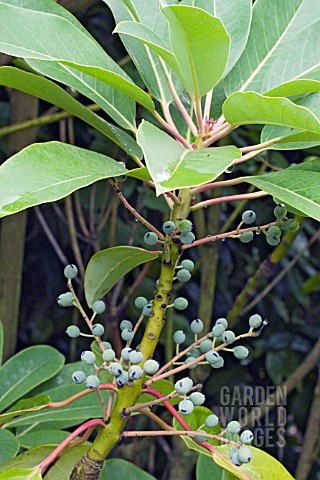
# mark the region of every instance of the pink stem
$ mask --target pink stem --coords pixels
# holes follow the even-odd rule
[[[45,405],[43,405],[41,409],[50,408],[60,408],[68,405],[88,394],[89,394],[95,391],[90,389],[86,389],[74,395],[63,401],[57,402],[51,402]],[[113,392],[117,392],[117,387],[116,389],[115,385],[109,384],[103,384],[99,385],[99,390],[112,390]]]
[[[151,113],[153,114],[153,115],[163,127],[181,143],[184,147],[188,149],[192,149],[192,148],[188,141],[180,134],[176,128],[177,127],[173,127],[166,122],[158,113],[158,112],[155,111]]]
[[[240,148],[240,151],[244,153],[254,151],[262,149],[260,148],[265,148],[273,145],[278,139],[277,140],[276,138],[269,141],[258,144],[251,146],[244,147]]]
[[[205,122],[209,120],[210,114],[210,110],[212,98],[213,90],[210,90],[207,94],[206,96],[204,112],[204,120]]]
[[[204,137],[204,127],[202,113],[201,102],[201,98],[197,97],[194,100],[194,104],[195,112],[197,120],[199,131],[200,136],[203,137]]]
[[[254,152],[250,152],[244,155],[239,159],[234,160],[233,165],[237,165],[236,164],[242,163],[258,155],[267,149],[268,148],[261,148],[263,149],[252,151]]]
[[[191,211],[193,211],[216,204],[227,202],[242,200],[249,200],[255,198],[259,198],[268,195],[268,193],[263,191],[262,191],[250,193],[245,194],[233,195],[215,198],[200,202],[191,207]]]
[[[174,428],[169,430],[163,430],[155,431],[157,430],[145,431],[126,431],[122,433],[122,437],[126,437],[151,436],[176,436],[181,435],[193,437],[194,436],[201,435],[205,436],[209,439],[214,439],[230,445],[235,445],[233,446],[239,447],[239,443],[225,438],[220,435],[211,434],[204,432],[204,433],[194,430],[187,431],[175,430]],[[202,442],[196,442],[201,444]]]
[[[213,131],[214,135],[204,141],[202,146],[203,148],[207,148],[218,140],[224,137],[230,133],[234,128],[234,127],[227,123],[220,125],[216,130]]]
[[[216,182],[208,183],[197,187],[191,188],[190,193],[193,195],[215,188],[221,188],[236,185],[243,183],[244,179],[243,177],[239,177],[234,179]]]

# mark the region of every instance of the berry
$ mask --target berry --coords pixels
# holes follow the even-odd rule
[[[101,300],[97,300],[99,301],[95,301],[92,305],[92,308],[93,312],[97,314],[101,314],[105,311],[106,307],[105,302]]]
[[[109,373],[115,377],[116,377],[122,374],[123,370],[123,369],[121,364],[117,362],[113,362],[115,363],[111,363],[108,368]]]
[[[223,333],[224,333],[226,329],[224,325],[222,324],[216,324],[212,329],[212,333],[213,337],[221,337]]]
[[[174,387],[177,392],[178,393],[184,395],[188,393],[192,387],[193,386],[193,382],[191,378],[187,377],[177,381],[174,386]]]
[[[236,448],[231,448],[231,450],[229,450],[229,457],[232,461],[234,455],[237,453],[238,449]]]
[[[179,331],[174,332],[173,339],[174,342],[179,345],[185,342],[186,337],[183,331],[181,330],[177,330]]]
[[[294,219],[288,219],[285,223],[285,227],[286,231],[292,232],[296,232],[300,227],[299,223]]]
[[[251,444],[251,441],[252,443],[254,437],[253,433],[249,430],[245,430],[241,433],[240,438],[240,442],[244,444]]]
[[[189,356],[185,361],[184,363],[186,364],[191,362],[195,360],[198,357]],[[196,363],[194,364],[189,366],[188,368],[190,369],[194,369],[198,367],[198,364]]]
[[[199,406],[203,404],[205,401],[205,395],[204,395],[200,392],[194,392],[189,396],[189,400],[196,406]]]
[[[163,225],[162,229],[165,234],[171,234],[176,228],[174,222],[170,221],[166,221]]]
[[[139,309],[143,309],[148,303],[148,301],[145,297],[139,296],[141,297],[136,297],[134,302],[135,306]]]
[[[182,269],[177,272],[176,276],[178,280],[179,281],[184,282],[188,282],[191,278],[191,274],[189,270],[185,269]]]
[[[286,205],[280,204],[276,206],[274,210],[274,214],[277,219],[280,220],[286,217],[287,213],[287,210],[285,206]]]
[[[182,400],[179,404],[178,408],[179,408],[180,413],[185,414],[183,415],[188,415],[192,413],[194,409],[194,407],[193,403],[189,400]]]
[[[143,356],[142,352],[134,350],[132,350],[129,354],[129,360],[132,364],[136,365],[142,362],[144,357]]]
[[[110,343],[106,341],[102,342],[106,350],[107,349],[112,349],[112,347]]]
[[[272,246],[277,246],[280,242],[280,238],[279,236],[271,235],[270,236],[267,232],[266,239],[267,243]]]
[[[213,414],[206,417],[205,422],[205,426],[209,428],[213,428],[218,425],[219,421],[219,418],[214,414]]]
[[[189,270],[190,272],[193,271],[195,264],[194,266],[194,262],[188,259],[186,259],[181,262],[181,267],[182,265],[183,269]]]
[[[102,355],[104,361],[107,362],[112,362],[115,358],[116,354],[115,354],[114,350],[110,349],[105,349]]]
[[[188,220],[182,220],[178,225],[178,229],[180,233],[185,234],[191,232],[191,231],[193,227],[192,222]]]
[[[242,464],[242,463],[239,458],[238,453],[238,451],[234,453],[231,460],[232,460],[233,464],[237,466],[241,466]]]
[[[207,437],[206,436],[198,435],[194,437],[194,440],[197,442],[205,442],[207,441]],[[203,430],[198,430],[200,434],[201,433],[208,433]]]
[[[143,312],[142,310],[143,315],[149,317],[152,311],[152,304],[149,303],[143,307]]]
[[[157,244],[158,242],[158,237],[156,233],[154,232],[147,232],[144,236],[143,241],[144,239],[145,244],[149,246],[153,246]]]
[[[243,232],[239,234],[239,240],[243,243],[248,243],[252,241],[254,236],[253,232],[251,231],[246,231],[248,232]]]
[[[262,323],[262,318],[259,314],[255,314],[251,316],[250,316],[249,320],[249,324],[251,328],[258,328]]]
[[[187,355],[192,357],[197,358],[200,356],[200,353],[198,349],[196,348],[192,348],[187,354]]]
[[[129,361],[129,355],[132,350],[130,347],[124,347],[126,348],[122,349],[121,354],[122,358],[126,361]]]
[[[188,306],[188,300],[183,297],[179,297],[174,300],[174,307],[178,310],[185,310]]]
[[[275,225],[272,226],[268,229],[267,234],[273,236],[279,236],[277,237],[281,236],[281,231],[280,227],[279,227]]]
[[[128,371],[129,378],[132,380],[137,380],[141,379],[143,375],[143,371],[139,366],[135,365],[133,366],[131,366]]]
[[[88,365],[93,364],[96,362],[96,357],[94,353],[90,351],[83,351],[81,354],[81,359],[83,363]]]
[[[217,362],[219,360],[220,356],[218,352],[214,350],[210,350],[210,351],[206,353],[205,357],[208,362],[208,363],[213,364]]]
[[[220,318],[218,319],[217,319],[215,323],[216,325],[220,324],[224,326],[226,330],[228,326],[228,321],[224,318]]]
[[[149,375],[154,375],[159,369],[159,363],[151,358],[144,363],[143,368],[146,374]]]
[[[205,353],[212,349],[212,341],[209,339],[205,339],[200,343],[199,347],[201,351],[201,352]]]
[[[86,385],[88,388],[93,390],[98,388],[98,387],[100,383],[99,378],[95,375],[89,375],[86,379]]]
[[[114,378],[116,378],[116,382],[119,387],[121,387],[125,385],[128,381],[129,380],[129,376],[127,372],[125,371],[124,371],[118,376]]]
[[[238,457],[241,463],[249,463],[252,459],[252,454],[251,450],[247,447],[240,447],[238,451]]]
[[[195,239],[195,235],[191,232],[189,232],[184,234],[184,233],[180,235],[180,240],[182,244],[192,244]]]
[[[72,374],[72,380],[77,384],[81,384],[85,382],[86,378],[86,374],[82,371],[77,371]]]
[[[256,219],[256,214],[255,212],[251,210],[246,210],[248,211],[243,212],[242,217],[242,222],[245,224],[252,224]]]
[[[197,334],[201,333],[203,329],[203,323],[200,319],[196,319],[192,321],[190,326],[192,333]]]
[[[66,266],[64,270],[64,276],[68,279],[72,279],[76,277],[78,273],[78,269],[77,268],[74,264],[70,264]]]
[[[234,356],[238,359],[242,360],[247,358],[249,354],[249,350],[246,347],[242,346],[236,346],[234,349]]]
[[[71,325],[67,328],[66,332],[68,336],[72,338],[76,338],[79,337],[81,332],[79,328],[75,325]]]
[[[58,305],[62,307],[69,307],[73,306],[73,297],[71,292],[65,292],[67,293],[60,294],[57,300]]]
[[[239,422],[237,421],[232,421],[227,424],[227,432],[233,434],[238,434],[240,432],[241,428],[241,426]]]
[[[133,329],[133,325],[131,321],[127,320],[122,320],[122,322],[120,324],[120,330],[122,331],[126,329],[131,329],[129,330]]]
[[[121,336],[123,340],[127,342],[132,340],[134,336],[134,334],[132,330],[130,329],[125,329],[121,332]]]
[[[100,337],[104,334],[104,330],[105,330],[103,325],[101,324],[94,324],[92,327],[92,334],[98,337]]]
[[[210,363],[210,366],[215,369],[222,368],[224,365],[224,361],[223,357],[219,357],[217,361],[213,363]]]
[[[224,343],[231,344],[235,341],[235,336],[234,332],[230,330],[226,330],[222,335],[222,339]]]

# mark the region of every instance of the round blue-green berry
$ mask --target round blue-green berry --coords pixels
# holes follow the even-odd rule
[[[200,392],[192,392],[190,396],[189,395],[189,400],[196,406],[202,406],[205,401],[205,395]]]
[[[231,448],[229,451],[229,457],[232,461],[234,455],[237,453],[238,449],[236,448]]]
[[[218,352],[214,350],[209,350],[205,355],[205,357],[208,362],[208,363],[213,364],[217,362],[219,360],[220,356]]]
[[[231,459],[234,465],[239,466],[243,465],[242,464],[242,463],[239,458],[238,453],[238,451],[234,453]]]
[[[154,375],[159,369],[159,363],[156,361],[152,359],[149,359],[144,363],[143,368],[144,370],[147,375]]]
[[[186,364],[187,364],[195,360],[196,360],[197,357],[190,356],[183,362]],[[194,369],[198,367],[198,364],[196,363],[192,365],[189,365],[188,368],[190,369]]]
[[[200,355],[200,353],[198,349],[197,348],[193,348],[186,354],[189,356],[193,356],[191,357],[198,358]]]
[[[163,225],[162,229],[165,234],[170,234],[176,230],[176,226],[175,226],[174,222],[170,221],[166,221]]]
[[[261,326],[262,322],[262,318],[259,314],[255,314],[251,316],[250,316],[249,320],[249,324],[251,328],[257,328]]]
[[[148,303],[148,301],[145,297],[139,296],[141,297],[136,297],[134,303],[137,308],[142,310]]]
[[[228,322],[226,318],[220,317],[222,318],[218,318],[215,323],[216,325],[220,325],[220,324],[224,326],[225,327],[225,331],[226,330],[228,326]]]
[[[218,425],[219,421],[219,418],[214,414],[207,416],[205,420],[205,426],[207,426],[209,428],[213,428]]]
[[[104,361],[107,362],[111,362],[115,359],[116,355],[114,350],[112,349],[105,349],[102,355]]]
[[[112,349],[112,346],[110,342],[104,341],[102,342],[105,349]]]
[[[274,225],[272,226],[268,229],[267,234],[271,236],[277,236],[277,237],[281,236],[281,231],[280,227],[276,226],[278,225]]]
[[[151,246],[153,246],[157,244],[158,242],[158,237],[156,233],[151,231],[145,234],[143,239],[146,245]]]
[[[129,355],[132,351],[132,349],[130,347],[126,347],[122,349],[121,354],[122,358],[126,361],[128,362],[129,360]]]
[[[90,365],[95,363],[96,362],[96,358],[95,354],[91,351],[83,351],[81,354],[81,361],[85,364]]]
[[[286,205],[280,204],[274,208],[274,214],[277,219],[280,220],[286,217],[287,213],[287,210],[285,206]]]
[[[241,463],[247,463],[251,462],[252,458],[252,451],[247,447],[240,447],[238,450],[238,457]]]
[[[216,324],[212,329],[212,333],[213,337],[221,337],[223,333],[224,333],[226,329],[224,325],[222,324]]]
[[[144,306],[142,312],[144,316],[149,317],[151,315],[152,309],[152,304],[148,303],[148,304]]]
[[[89,375],[86,379],[85,383],[88,388],[93,390],[98,388],[100,384],[100,382],[99,378],[95,375]]]
[[[185,310],[188,306],[188,300],[186,298],[182,297],[179,297],[174,300],[174,307],[178,310]]]
[[[125,329],[121,332],[121,336],[123,340],[127,342],[132,340],[134,337],[134,335],[133,330],[129,329]]]
[[[126,329],[130,329],[131,330],[133,329],[133,325],[131,321],[127,320],[122,320],[120,324],[120,330],[122,331]]]
[[[74,325],[69,325],[66,331],[66,332],[68,336],[72,338],[76,338],[80,336],[81,332],[78,326]]]
[[[223,357],[220,356],[216,362],[212,363],[210,363],[210,366],[215,369],[218,369],[223,367],[224,365],[224,361]]]
[[[203,329],[204,328],[203,323],[200,319],[196,319],[191,322],[190,326],[192,333],[197,334],[201,333]]]
[[[248,211],[243,212],[242,217],[242,222],[245,224],[252,224],[256,219],[256,214],[255,212],[251,210],[246,210]]]
[[[195,239],[195,235],[191,232],[187,232],[189,233],[182,233],[180,236],[180,240],[182,244],[189,245],[193,243]]]
[[[73,382],[77,384],[81,384],[85,382],[86,378],[86,374],[82,371],[77,371],[72,374],[72,378]]]
[[[237,421],[230,421],[227,425],[227,432],[233,434],[238,434],[240,432],[241,428],[241,426],[239,422]]]
[[[300,227],[300,225],[298,221],[294,219],[288,219],[285,223],[285,227],[286,231],[292,232],[296,232]]]
[[[280,238],[279,236],[271,235],[270,236],[267,232],[266,239],[267,243],[271,246],[277,246],[280,242]]]
[[[64,276],[68,279],[72,279],[76,277],[78,273],[78,268],[73,264],[68,264],[64,269]]]
[[[97,300],[92,304],[92,308],[93,312],[97,314],[101,314],[105,311],[106,307],[105,302],[101,300]]]
[[[178,345],[183,344],[186,338],[186,337],[185,333],[181,330],[177,330],[179,331],[175,331],[173,337],[173,341]]]
[[[57,302],[59,306],[64,307],[69,307],[73,306],[73,296],[71,292],[65,292],[67,293],[60,294],[57,299]]]
[[[185,415],[189,415],[193,412],[194,408],[194,407],[193,403],[189,400],[181,400],[178,406],[180,413],[184,414]]]
[[[195,441],[198,442],[206,442],[208,440],[206,436],[200,435],[196,435],[194,438]],[[208,433],[203,430],[198,430],[199,433],[203,433],[205,434]]]
[[[235,357],[240,360],[243,360],[247,358],[249,354],[249,350],[245,347],[243,346],[236,346],[233,352]]]
[[[226,330],[222,335],[222,340],[224,343],[231,344],[234,342],[236,337],[233,331],[229,330]]]
[[[239,240],[243,243],[248,243],[252,241],[254,237],[254,235],[252,231],[248,231],[244,232],[241,232],[239,235]]]
[[[120,375],[115,377],[117,385],[120,387],[124,386],[128,381],[129,380],[129,376],[127,372],[125,371],[123,371]]]
[[[206,353],[212,349],[212,341],[209,339],[205,339],[200,343],[199,347],[201,351],[201,352]]]
[[[134,365],[129,368],[128,373],[130,380],[138,380],[142,378],[143,374],[143,371],[140,366]]]
[[[132,350],[129,354],[129,361],[134,365],[136,365],[142,362],[144,357],[143,356],[142,352],[134,350]]]
[[[254,438],[254,434],[249,430],[245,430],[241,433],[240,438],[240,442],[247,445],[251,444]]]
[[[188,393],[192,387],[193,386],[193,382],[191,378],[187,377],[186,377],[177,381],[174,386],[174,387],[178,394],[184,395]]]
[[[191,270],[192,272],[195,266],[193,261],[189,259],[186,259],[181,262],[181,264],[182,268],[187,270],[191,272]]]
[[[188,282],[191,278],[191,274],[189,270],[185,269],[182,269],[178,271],[176,275],[177,280],[183,282]]]
[[[105,330],[103,325],[98,323],[92,326],[92,334],[98,337],[102,336],[103,335]]]
[[[188,220],[181,220],[183,221],[179,222],[178,227],[179,232],[184,234],[187,233],[191,232],[191,231],[193,227],[192,222]]]
[[[115,377],[116,377],[122,374],[123,370],[123,368],[121,364],[117,362],[112,362],[108,367],[108,369],[109,373]]]

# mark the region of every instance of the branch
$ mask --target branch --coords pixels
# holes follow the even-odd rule
[[[261,191],[257,191],[259,192],[250,193],[235,195],[213,198],[196,204],[191,207],[191,211],[193,211],[197,210],[201,208],[205,208],[212,205],[221,203],[226,202],[236,201],[243,200],[249,200],[255,198],[259,198],[270,194],[266,193],[268,192]]]
[[[190,194],[195,195],[204,191],[206,191],[210,189],[227,187],[240,184],[244,182],[244,177],[239,177],[234,179],[216,182],[208,183],[190,189]]]
[[[192,148],[188,141],[180,134],[176,128],[177,127],[173,127],[162,118],[157,111],[153,111],[152,113],[153,115],[163,127],[181,143],[184,147],[188,149],[192,149]]]

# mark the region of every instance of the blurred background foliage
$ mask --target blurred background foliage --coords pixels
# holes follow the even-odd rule
[[[280,460],[298,480],[320,479],[319,444],[319,426],[320,408],[318,374],[320,346],[318,341],[320,326],[320,262],[319,225],[314,220],[299,218],[303,228],[296,234],[286,234],[279,247],[271,248],[260,234],[248,246],[232,239],[218,243],[207,243],[199,249],[190,249],[188,257],[196,262],[196,271],[189,283],[178,285],[179,293],[188,298],[190,307],[184,315],[171,311],[156,357],[161,363],[173,356],[172,332],[178,328],[187,331],[190,320],[200,317],[208,329],[218,317],[227,317],[238,333],[244,330],[250,314],[259,313],[270,322],[259,339],[247,342],[252,352],[248,360],[240,362],[226,355],[226,368],[209,373],[207,368],[191,370],[193,377],[203,382],[208,406],[221,415],[221,406],[225,406],[229,395],[229,407],[258,407],[263,414],[255,420],[256,442]],[[66,289],[62,266],[70,262],[77,264],[82,277],[86,264],[94,252],[115,245],[130,245],[143,246],[144,227],[136,222],[118,201],[108,182],[102,181],[54,204],[47,204],[0,221],[0,315],[5,326],[5,354],[7,358],[27,346],[43,343],[52,345],[64,354],[69,362],[78,361],[80,352],[89,345],[85,339],[70,340],[64,333],[68,324],[81,322],[76,310],[62,309],[57,305],[56,297]],[[3,136],[2,127],[27,121],[33,118],[58,112],[56,108],[20,93],[2,88],[0,92],[0,162],[34,141],[41,142],[59,139],[112,156],[132,167],[131,160],[99,133],[75,119],[66,119]],[[161,438],[152,444],[149,439],[132,440],[121,443],[113,455],[129,459],[161,480],[194,478],[195,455],[185,448],[181,439],[168,440]],[[121,346],[118,325],[123,318],[136,319],[138,314],[133,303],[135,296],[141,295],[152,298],[159,269],[156,263],[136,269],[127,275],[106,297],[107,309],[102,317],[107,327],[107,338],[119,352]],[[112,35],[113,17],[104,3],[94,0],[66,0],[59,2],[73,12],[113,58],[120,63],[134,80],[140,83],[139,76],[116,35]],[[268,223],[273,217],[274,204],[270,196],[251,203],[223,204],[195,213],[192,219],[197,238],[235,228],[239,222],[244,209],[251,208],[256,211],[259,224]],[[320,147],[308,151],[278,152],[269,151],[225,174],[225,178],[283,168],[320,154]],[[168,206],[143,184],[131,178],[121,185],[126,198],[159,228],[168,217]],[[238,128],[225,142],[243,145],[259,142],[260,127]],[[284,383],[288,394],[284,399],[284,409],[270,408],[264,411],[265,392]],[[244,394],[239,402],[231,392],[246,392],[247,386],[256,386],[255,395],[244,404]],[[16,59],[2,55],[0,65],[18,63]],[[144,430],[148,421],[137,416],[135,422]],[[214,109],[218,116],[222,100],[218,98]],[[284,430],[279,438],[276,434],[279,422]],[[137,113],[138,121],[146,114],[138,107]],[[75,285],[81,298],[81,279]],[[88,100],[79,96],[79,100],[88,105]],[[214,190],[208,195],[224,195]]]

